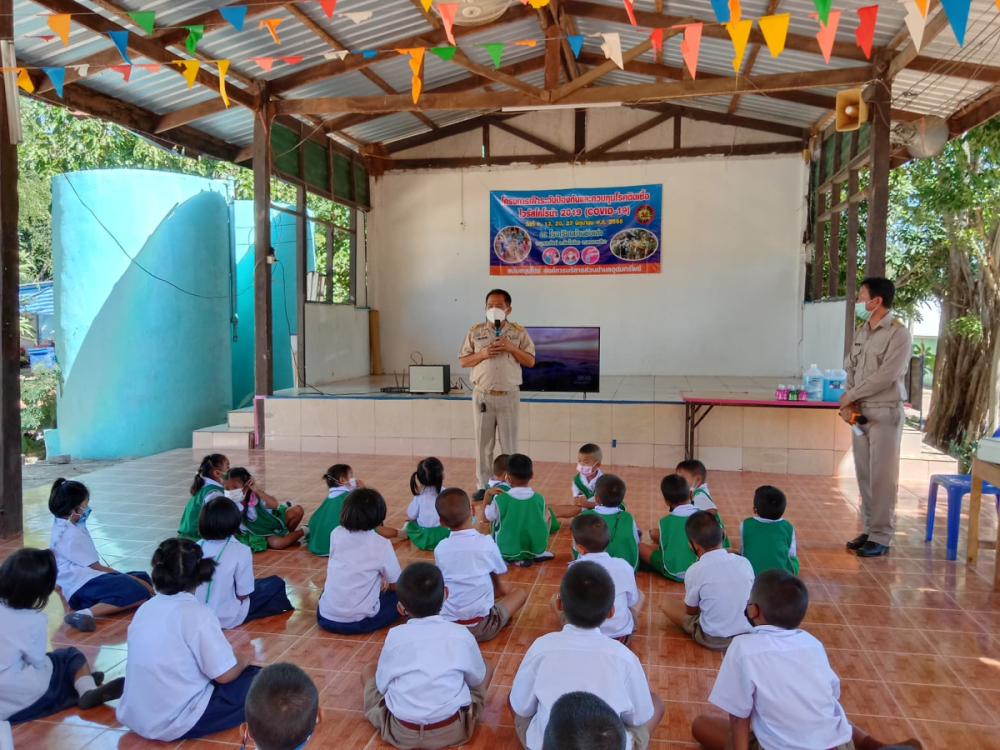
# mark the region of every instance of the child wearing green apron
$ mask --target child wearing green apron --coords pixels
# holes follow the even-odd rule
[[[656,572],[674,581],[683,581],[686,570],[697,560],[696,555],[689,545],[685,527],[687,518],[697,512],[698,508],[692,504],[689,485],[679,474],[673,474],[666,477],[661,481],[661,493],[670,510],[669,514],[660,519],[658,527],[651,532],[651,540],[654,544],[641,543],[639,551],[640,558]]]
[[[430,457],[422,460],[410,479],[410,488],[413,498],[407,509],[408,521],[405,527],[406,534],[412,543],[420,549],[433,551],[441,540],[449,536],[450,528],[442,526],[435,504],[444,483],[445,474],[442,462],[438,458]]]
[[[332,531],[339,526],[344,500],[351,490],[364,484],[359,480],[355,479],[352,468],[345,464],[337,464],[329,467],[323,478],[328,487],[328,496],[317,510],[311,516],[309,522],[310,533],[308,541],[308,548],[311,553],[320,556],[328,556],[330,552],[330,541]]]
[[[210,454],[203,458],[190,490],[191,496],[184,510],[178,531],[179,537],[195,541],[199,541],[198,521],[202,506],[209,500],[216,496],[224,495],[225,491],[222,483],[225,475],[229,469],[229,462],[226,456],[219,454]]]
[[[797,555],[797,548],[794,529],[791,523],[782,517],[787,504],[784,493],[776,487],[765,485],[756,489],[753,502],[756,515],[745,519],[740,525],[741,553],[752,564],[755,575],[770,569],[782,569],[795,575],[799,573],[800,565]]]
[[[551,523],[555,519],[545,503],[544,497],[530,488],[529,484],[533,476],[533,465],[530,458],[522,454],[513,454],[508,457],[507,471],[511,486],[506,492],[492,491],[492,498],[485,510],[485,518],[493,524],[493,536],[505,560],[516,566],[529,567],[533,561],[551,560],[555,554],[546,550]]]
[[[577,471],[572,484],[572,495],[576,504],[592,508],[595,503],[594,499],[596,484],[602,473],[601,468],[603,455],[600,447],[594,444],[586,444],[579,449]]]
[[[289,504],[279,504],[275,498],[258,487],[255,480],[245,468],[237,467],[229,470],[225,483],[227,494],[243,508],[243,522],[239,533],[235,536],[254,552],[260,552],[269,549],[282,550],[294,545],[309,534],[309,527],[300,525],[304,515],[303,507]]]
[[[593,509],[583,510],[581,514],[594,514],[601,515],[608,527],[610,535],[610,542],[605,550],[610,556],[622,559],[629,563],[635,571],[638,567],[640,534],[634,517],[624,509],[624,500],[626,489],[624,481],[614,474],[602,474],[595,484],[594,498],[597,504]],[[574,560],[578,557],[574,548]]]
[[[696,459],[688,459],[679,463],[675,470],[677,474],[685,478],[692,490],[692,501],[697,509],[713,513],[716,517],[725,534],[723,548],[727,550],[731,549],[731,541],[725,531],[725,527],[716,505],[710,494],[707,483],[707,470],[704,464]]]

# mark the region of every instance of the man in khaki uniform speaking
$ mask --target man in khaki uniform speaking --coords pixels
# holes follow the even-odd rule
[[[893,540],[901,439],[904,423],[905,379],[912,353],[911,333],[891,312],[895,291],[893,281],[873,276],[864,280],[857,298],[856,314],[865,321],[855,332],[852,346],[845,360],[846,390],[841,399],[841,418],[855,425],[852,443],[856,473],[862,499],[863,534],[845,544],[860,557],[873,557],[886,554]]]
[[[511,297],[505,290],[493,290],[486,296],[486,321],[471,326],[460,351],[459,363],[461,367],[472,368],[474,423],[476,445],[478,490],[474,495],[475,500],[482,500],[492,472],[496,437],[498,432],[502,452],[509,454],[517,452],[520,387],[522,380],[521,366],[533,367],[535,363],[535,346],[526,329],[508,320],[511,310]]]

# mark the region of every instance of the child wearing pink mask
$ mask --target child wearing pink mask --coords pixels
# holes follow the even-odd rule
[[[577,469],[577,474],[572,481],[572,491],[573,501],[576,506],[593,510],[596,504],[594,498],[596,481],[602,476],[602,452],[599,446],[592,444],[585,444],[579,450]]]

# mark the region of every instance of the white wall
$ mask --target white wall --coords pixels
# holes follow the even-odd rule
[[[370,374],[370,354],[368,310],[356,308],[350,305],[310,303],[305,305],[306,341],[306,377],[310,384],[317,385],[364,376]]]
[[[803,371],[815,362],[821,370],[832,369],[842,369],[844,356],[846,301],[842,299],[805,304],[804,308],[801,353],[801,367]]]

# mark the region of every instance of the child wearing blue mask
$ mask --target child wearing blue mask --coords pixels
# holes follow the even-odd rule
[[[54,519],[49,545],[57,563],[57,582],[72,611],[63,618],[67,624],[83,632],[93,632],[96,628],[95,619],[135,608],[153,596],[150,576],[144,572],[121,573],[102,564],[87,525],[91,512],[88,489],[80,482],[60,478],[55,481],[51,490],[48,505]]]

